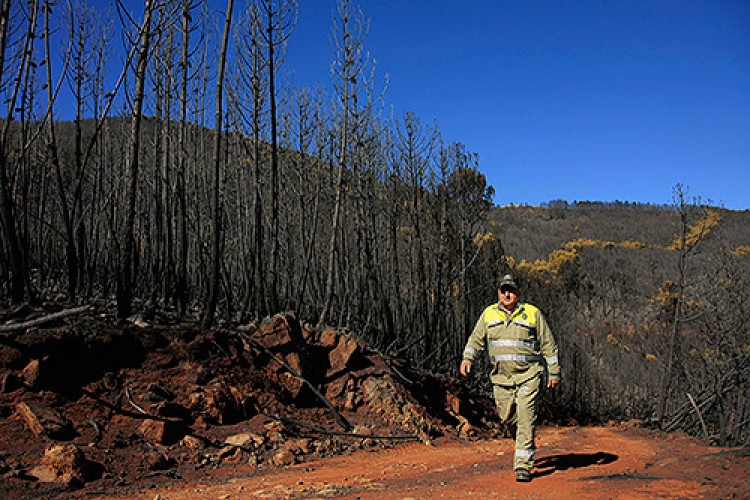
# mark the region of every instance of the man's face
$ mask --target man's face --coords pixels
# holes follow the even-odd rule
[[[508,310],[513,310],[516,306],[519,300],[519,296],[517,290],[510,287],[504,287],[499,288],[498,294],[500,303],[502,307]]]

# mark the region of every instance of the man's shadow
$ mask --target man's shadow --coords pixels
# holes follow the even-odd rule
[[[584,454],[576,453],[553,455],[539,458],[535,464],[536,469],[533,474],[534,478],[548,475],[559,470],[565,470],[573,468],[581,468],[596,465],[602,465],[611,463],[619,459],[618,455],[602,452]]]

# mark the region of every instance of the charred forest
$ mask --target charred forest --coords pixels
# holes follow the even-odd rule
[[[0,271],[1,343],[13,337],[21,306],[46,314],[92,306],[127,322],[197,323],[204,329],[258,323],[275,314],[291,310],[310,324],[346,329],[379,353],[411,359],[415,366],[436,374],[455,375],[463,346],[480,311],[496,299],[497,277],[511,271],[519,278],[526,299],[544,310],[560,344],[563,385],[547,397],[548,413],[561,420],[641,419],[667,431],[681,430],[721,445],[747,445],[750,441],[750,327],[750,214],[711,206],[677,183],[670,204],[657,206],[618,202],[551,201],[544,207],[497,207],[475,154],[411,112],[395,113],[386,106],[386,85],[366,51],[368,21],[349,0],[339,0],[331,28],[331,90],[292,87],[284,77],[284,54],[298,12],[294,1],[259,0],[236,4],[230,0],[219,14],[202,1],[146,1],[141,12],[131,14],[119,3],[105,16],[79,0],[69,8],[58,1],[0,2],[0,90],[3,100],[0,128]],[[114,43],[122,44],[123,61],[111,57]],[[469,381],[475,391],[488,391],[484,381]]]

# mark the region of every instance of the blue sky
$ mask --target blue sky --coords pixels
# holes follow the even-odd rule
[[[671,203],[673,185],[679,182],[689,187],[690,194],[733,209],[750,209],[750,2],[745,0],[623,1],[360,0],[359,5],[372,24],[365,45],[376,62],[380,80],[386,72],[391,79],[385,99],[397,112],[414,111],[425,123],[437,121],[447,141],[461,141],[480,157],[480,169],[496,190],[495,202],[539,204],[554,199]],[[300,2],[299,21],[290,41],[286,66],[298,85],[328,84],[333,51],[329,41],[336,0],[304,0]]]

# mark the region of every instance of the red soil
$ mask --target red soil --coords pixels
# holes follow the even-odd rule
[[[705,445],[696,440],[682,436],[668,436],[627,425],[617,425],[606,427],[544,427],[538,437],[537,463],[531,483],[516,483],[512,470],[513,443],[510,439],[438,442],[434,446],[411,444],[374,452],[360,451],[349,455],[312,461],[281,469],[258,471],[249,466],[240,466],[215,472],[199,479],[177,482],[167,487],[128,494],[120,498],[174,499],[285,498],[443,498],[475,497],[481,498],[750,498],[750,461],[747,450],[726,450]]]

